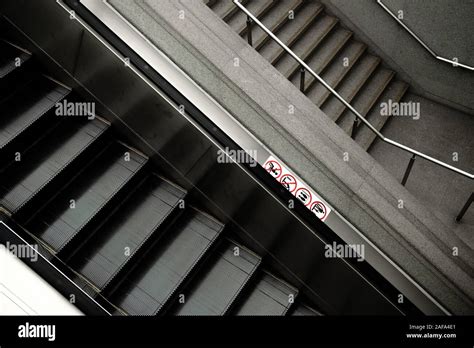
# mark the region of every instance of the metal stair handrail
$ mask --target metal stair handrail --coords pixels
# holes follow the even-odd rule
[[[249,22],[254,22],[280,46],[297,61],[304,70],[309,72],[312,75],[342,103],[361,121],[381,140],[389,144],[412,154],[411,160],[404,177],[405,181],[413,164],[412,161],[418,156],[447,169],[464,176],[470,179],[474,179],[474,175],[430,156],[424,153],[397,142],[386,137],[381,133],[368,121],[348,102],[340,95],[322,78],[317,74],[300,58],[275,35],[262,23],[243,5],[237,0],[233,0],[233,3],[242,11],[246,14]],[[251,34],[251,29],[246,31]]]
[[[401,20],[384,4],[383,4],[382,0],[377,0],[377,3],[392,17],[418,42],[436,59],[448,63],[454,67],[458,66],[466,69],[474,71],[474,67],[466,64],[460,63],[456,61],[443,57],[437,54],[434,50],[430,48],[426,42],[425,42],[412,30]]]

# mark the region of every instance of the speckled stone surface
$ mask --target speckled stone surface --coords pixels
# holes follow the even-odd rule
[[[374,0],[321,0],[331,12],[341,19],[342,23],[355,33],[365,42],[394,70],[398,72],[402,79],[409,83],[416,93],[432,98],[468,113],[474,116],[474,72],[445,63],[436,59],[419,43],[409,34]],[[474,2],[469,1],[428,0],[382,0],[392,10],[403,9],[405,22],[414,31],[440,55],[455,55],[450,51],[455,51],[460,58],[460,62],[474,63],[473,52],[474,48],[472,37]],[[463,36],[459,33],[464,31]]]
[[[132,2],[124,0],[110,0],[109,2],[179,66],[299,175],[316,189],[323,197],[435,297],[455,313],[474,313],[474,290],[472,253],[462,253],[463,258],[450,256],[451,244],[439,237],[451,233],[446,225],[418,201],[372,158],[352,141],[347,135],[266,61],[201,2],[194,0],[140,0]],[[397,209],[399,198],[405,202],[404,209]],[[346,151],[349,155],[349,161],[342,160]],[[294,114],[289,113],[289,105],[294,107]],[[235,67],[236,57],[239,64]]]

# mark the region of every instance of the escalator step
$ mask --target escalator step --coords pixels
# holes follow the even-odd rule
[[[300,303],[295,306],[295,310],[290,314],[293,316],[322,316],[323,314],[301,303]]]
[[[203,269],[202,272],[188,291],[184,293],[185,297],[184,304],[179,304],[174,313],[176,315],[224,315],[234,300],[246,284],[259,265],[261,260],[260,258],[244,248],[233,242],[227,241],[211,263],[209,269]],[[236,247],[239,251],[237,256],[235,253]]]
[[[72,267],[93,283],[96,287],[102,290],[118,273],[124,266],[159,227],[165,219],[176,207],[184,196],[185,192],[154,175],[148,178],[139,188],[103,225],[79,250],[74,256],[70,263]]]
[[[263,273],[255,284],[249,295],[235,312],[236,315],[285,315],[289,308],[292,304],[297,294],[297,290],[284,282],[267,273]]]
[[[43,76],[38,76],[7,99],[0,103],[0,107],[2,111],[2,116],[0,119],[0,149],[2,149],[12,141],[30,126],[37,121],[59,101],[65,97],[69,93],[68,89]]]
[[[157,313],[160,309],[164,305],[203,256],[222,230],[223,226],[205,215],[194,210],[190,210],[158,241],[145,258],[143,262],[138,265],[124,281],[112,296],[112,302],[128,313],[134,315],[152,315]]]
[[[51,246],[55,251],[59,251],[88,224],[93,217],[125,186],[144,165],[147,159],[118,143],[114,143],[101,152],[72,182],[57,195],[26,224],[29,230]],[[126,160],[125,152],[130,153],[130,161]]]
[[[0,79],[1,79],[20,66],[25,62],[31,58],[31,55],[25,51],[5,41],[1,40],[0,41]]]
[[[92,121],[87,121],[78,125],[76,121],[65,120],[55,127],[51,132],[28,149],[21,156],[21,161],[12,161],[1,175],[2,180],[0,184],[0,203],[10,210],[13,214],[24,205],[58,175],[76,158],[90,146],[109,126],[105,123],[96,119]]]

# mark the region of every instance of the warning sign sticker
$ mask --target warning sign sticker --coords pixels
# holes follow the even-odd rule
[[[272,160],[266,161],[264,168],[274,177],[278,179],[281,175],[282,171],[281,170],[281,166],[278,162]]]
[[[326,220],[331,210],[328,205],[295,175],[285,168],[281,162],[272,156],[270,156],[265,162],[263,166],[266,170],[309,209],[322,221]]]

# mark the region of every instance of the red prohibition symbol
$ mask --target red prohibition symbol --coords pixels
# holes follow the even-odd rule
[[[323,221],[327,214],[327,212],[325,205],[322,202],[316,201],[311,205],[311,211]],[[323,214],[320,218],[319,214],[320,215]]]
[[[293,192],[296,188],[297,184],[296,180],[294,176],[290,174],[284,174],[280,179],[281,184],[287,188],[290,192]]]
[[[304,188],[298,188],[296,191],[295,195],[305,206],[309,206],[312,200],[312,195],[310,191],[308,189]]]
[[[272,161],[268,161],[265,165],[265,168],[273,177],[277,179],[281,176],[282,172],[281,165],[277,162],[273,160],[270,160]]]

